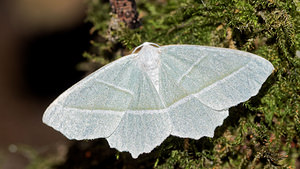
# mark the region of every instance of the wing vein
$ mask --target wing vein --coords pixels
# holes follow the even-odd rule
[[[226,79],[232,76],[233,76],[239,72],[240,70],[245,69],[246,69],[246,65],[249,65],[247,64],[240,66],[231,72],[226,74],[222,77],[217,79],[211,83],[207,85],[201,89],[200,88],[199,92],[196,93],[197,95],[200,94],[205,91],[210,89],[216,85],[217,85],[218,82],[224,81],[224,79]]]
[[[121,87],[115,85],[110,83],[105,82],[101,80],[97,79],[96,81],[100,83],[104,84],[110,87],[114,88],[123,92],[128,93],[132,96],[134,95],[132,91],[131,93],[131,91]]]
[[[200,58],[193,64],[191,66],[185,73],[181,75],[179,79],[178,78],[177,83],[180,83],[181,80],[192,71],[193,68],[200,63],[203,59],[207,57],[208,56],[203,56],[205,57]]]

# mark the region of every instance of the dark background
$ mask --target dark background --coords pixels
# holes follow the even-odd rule
[[[85,14],[85,3],[81,0],[53,0],[49,1],[31,0],[2,0],[0,3],[0,168],[5,169],[23,168],[28,164],[30,159],[20,151],[25,145],[34,151],[47,153],[69,143],[65,137],[51,128],[42,123],[42,116],[44,111],[51,102],[62,92],[80,79],[84,77],[84,72],[77,71],[76,66],[84,60],[82,53],[89,48],[89,41],[91,38],[89,32],[91,25],[84,22]]]

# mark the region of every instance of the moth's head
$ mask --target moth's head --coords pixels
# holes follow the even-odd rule
[[[140,45],[133,50],[132,54],[136,54],[137,55],[141,52],[145,51],[149,52],[153,51],[161,53],[160,52],[160,46],[158,44],[150,42],[144,42],[144,43]]]
[[[141,46],[136,47],[132,53],[134,55],[135,55],[138,60],[139,64],[143,66],[141,67],[152,67],[158,64],[159,63],[161,51],[160,46],[154,43],[148,42],[146,42],[140,45]]]

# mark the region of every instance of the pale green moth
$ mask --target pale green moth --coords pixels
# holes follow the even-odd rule
[[[134,159],[142,153],[148,153],[163,142],[170,135],[198,139],[204,136],[213,137],[215,128],[223,123],[223,121],[228,115],[229,108],[247,100],[258,93],[261,86],[274,69],[271,63],[263,58],[253,54],[241,51],[229,49],[194,45],[175,45],[159,46],[153,43],[146,42],[135,49],[133,53],[123,57],[101,68],[77,83],[60,95],[46,110],[43,117],[43,122],[64,134],[67,138],[79,140],[87,139],[106,138],[110,146],[120,151],[129,151]],[[135,53],[136,49],[141,50]]]

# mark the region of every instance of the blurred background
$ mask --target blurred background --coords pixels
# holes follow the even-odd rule
[[[84,76],[84,72],[80,72],[76,70],[76,66],[84,60],[82,54],[89,46],[89,41],[91,38],[89,32],[91,25],[84,22],[85,14],[85,4],[83,0],[2,0],[0,3],[0,169],[17,169],[24,168],[37,154],[46,156],[50,154],[57,154],[54,160],[59,160],[67,151],[66,145],[69,143],[65,137],[51,128],[42,123],[42,116],[44,111],[51,102],[62,92]]]

